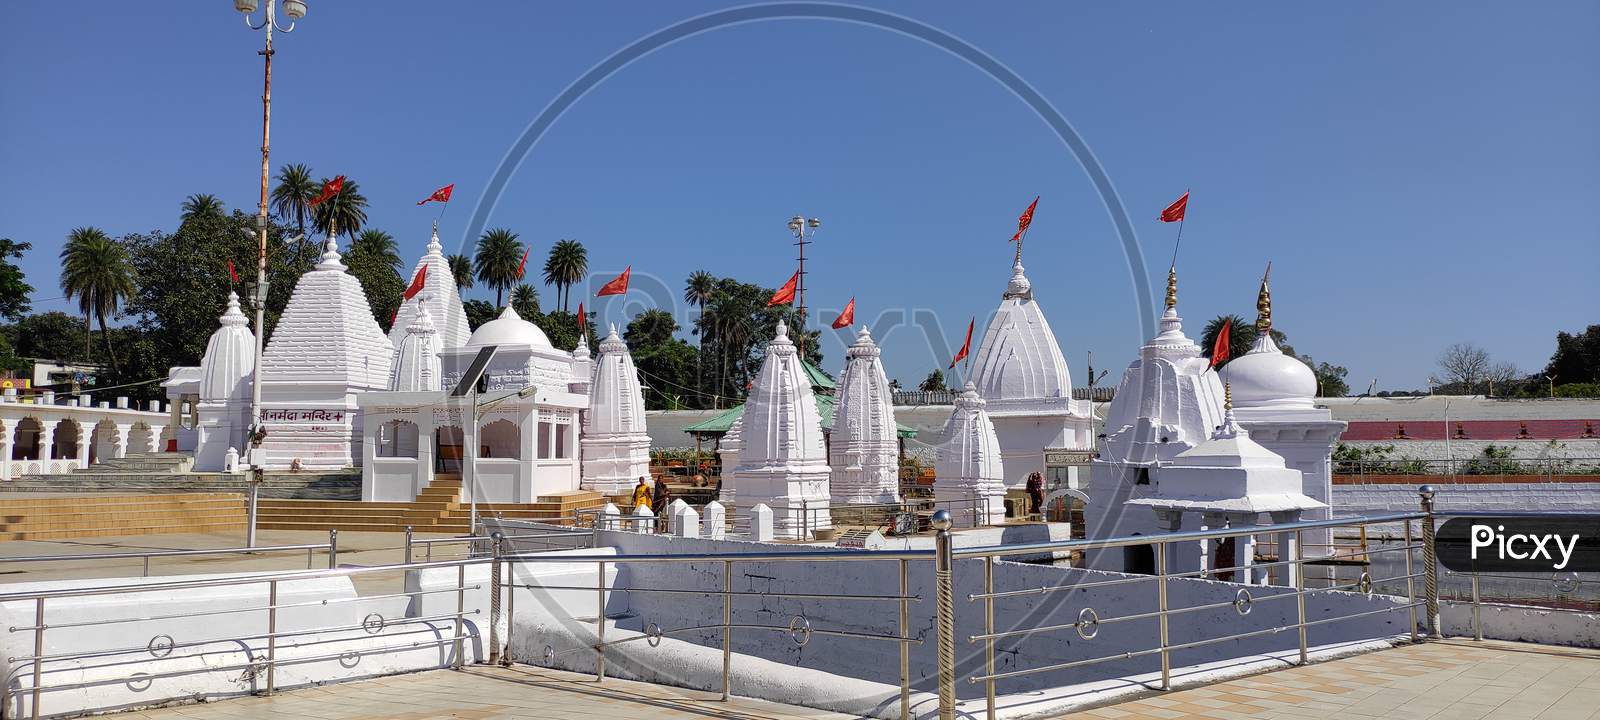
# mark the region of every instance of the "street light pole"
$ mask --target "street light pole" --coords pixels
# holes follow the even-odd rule
[[[798,248],[798,264],[795,300],[795,308],[799,316],[799,328],[797,344],[803,358],[806,323],[805,319],[806,311],[805,298],[805,246],[810,242],[808,238],[814,235],[821,223],[819,218],[813,217],[808,220],[799,215],[790,218],[787,226],[796,238],[795,244]]]
[[[270,118],[272,58],[274,54],[273,31],[292,32],[296,21],[304,17],[307,5],[301,0],[266,0],[265,19],[258,24],[251,21],[251,15],[257,10],[258,0],[235,0],[235,9],[243,14],[247,26],[254,30],[263,30],[265,35],[264,48],[257,53],[264,58],[262,109],[263,126],[261,148],[260,188],[257,222],[258,250],[256,283],[252,301],[255,305],[255,341],[249,433],[251,474],[253,485],[259,484],[263,476],[257,471],[260,461],[257,440],[261,422],[261,373],[265,341],[264,313],[268,287],[266,278],[268,229],[269,225],[268,212],[270,165]],[[249,525],[247,532],[247,547],[254,547],[256,538],[256,504],[258,489],[253,486],[250,494]],[[279,27],[276,22],[276,7],[280,1],[290,20],[288,27]]]

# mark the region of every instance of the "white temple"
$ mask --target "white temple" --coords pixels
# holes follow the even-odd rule
[[[262,387],[262,424],[266,435],[252,462],[269,469],[338,469],[354,465],[361,456],[363,421],[356,402],[357,395],[389,389],[395,348],[374,319],[359,282],[346,271],[333,239],[329,240],[319,263],[299,280],[267,346],[260,371]]]
[[[1164,311],[1159,323],[1160,332],[1142,347],[1138,358],[1126,368],[1107,414],[1101,455],[1094,463],[1087,493],[1091,499],[1085,506],[1085,532],[1091,539],[1155,533],[1155,517],[1145,510],[1125,507],[1126,503],[1151,493],[1154,473],[1181,453],[1206,441],[1223,420],[1223,387],[1196,343],[1184,335],[1177,309],[1177,280],[1175,270],[1169,270]],[[1087,566],[1098,569],[1145,569],[1154,565],[1136,548],[1086,552]]]
[[[440,338],[428,309],[428,299],[424,293],[413,314],[397,343],[393,380],[389,389],[398,392],[424,392],[441,390]]]
[[[1031,473],[1044,471],[1046,450],[1092,451],[1094,444],[1092,402],[1073,400],[1069,367],[1024,273],[1019,245],[1012,274],[1000,304],[979,345],[972,377],[978,393],[984,400],[998,436],[1006,474],[1002,481],[1009,488],[1022,488]],[[1067,486],[1077,488],[1083,482],[1074,468],[1068,468]]]
[[[986,401],[978,395],[973,382],[968,382],[964,391],[956,398],[954,410],[943,432],[944,441],[938,448],[936,457],[934,491],[936,502],[951,503],[947,507],[958,524],[988,525],[1002,522],[1005,517],[1005,473],[1000,443],[994,426],[985,410]]]
[[[773,511],[774,529],[778,537],[803,538],[812,530],[832,527],[829,512],[829,467],[823,439],[821,422],[808,375],[802,367],[794,343],[788,338],[786,325],[780,320],[763,363],[753,383],[739,423],[739,459],[730,479],[723,483],[724,504],[732,501],[745,508],[764,503]]]
[[[255,337],[247,326],[247,319],[241,311],[237,295],[230,292],[226,309],[220,320],[220,326],[209,338],[199,371],[198,386],[199,399],[194,451],[194,470],[219,472],[225,468],[227,451],[231,448],[241,456],[247,449],[251,394],[255,363],[254,352]]]
[[[422,291],[412,299],[403,301],[398,310],[389,333],[390,341],[398,348],[406,333],[406,329],[422,307],[427,309],[439,331],[442,347],[458,347],[465,344],[471,332],[462,301],[455,286],[454,277],[437,235],[436,222],[426,252],[413,269],[411,279],[427,268]]]
[[[898,427],[894,416],[892,391],[880,360],[881,351],[873,341],[867,328],[862,326],[855,341],[847,350],[845,367],[835,393],[835,406],[829,446],[829,464],[833,472],[830,484],[831,499],[834,504],[899,502],[899,468]]]
[[[650,439],[647,433],[644,400],[638,375],[627,346],[612,325],[607,336],[599,343],[599,355],[594,364],[590,394],[592,401],[583,421],[582,456],[583,488],[609,495],[627,492],[640,477],[649,477],[649,457]],[[587,356],[587,348],[580,339],[579,349]]]

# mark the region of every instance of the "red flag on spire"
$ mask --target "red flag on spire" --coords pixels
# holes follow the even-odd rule
[[[315,206],[327,200],[340,193],[346,176],[340,175],[330,180],[325,182],[319,195],[310,202],[310,206]]]
[[[597,297],[602,296],[625,294],[628,290],[629,282],[631,271],[631,265],[628,265],[622,274],[610,281],[604,284],[597,293]]]
[[[965,340],[961,348],[951,361],[949,368],[953,369],[957,363],[966,358],[969,352],[975,321],[974,317],[969,323],[969,327],[966,333]]]
[[[580,301],[577,313],[578,330],[581,336],[583,334],[586,324],[586,317],[583,302]]]
[[[241,281],[236,271],[234,263],[231,258],[227,260],[227,268],[230,275],[231,281],[233,284],[237,284]]]
[[[403,302],[411,299],[424,289],[428,267],[425,263],[421,267],[411,283],[403,293]]]
[[[454,183],[451,183],[435,191],[427,198],[416,203],[419,207],[429,202],[434,201],[448,203],[453,192]]]
[[[525,250],[524,254],[519,263],[516,275],[519,280],[523,278],[527,261],[531,252],[531,243]]]
[[[1018,241],[1031,224],[1033,217],[1039,198],[1037,195],[1035,199],[1019,217],[1018,224],[1018,229],[1011,239],[1012,243]]]
[[[798,270],[784,285],[772,295],[767,304],[768,307],[792,303],[795,299],[797,285],[799,274]]]
[[[1230,358],[1231,342],[1231,319],[1227,319],[1217,335],[1212,351],[1210,361],[1210,367],[1215,368],[1226,362]]]
[[[845,328],[854,323],[855,317],[855,298],[852,297],[845,308],[832,324],[832,329],[840,329]]]
[[[1185,216],[1187,204],[1189,197],[1189,191],[1186,190],[1184,194],[1161,212],[1159,219],[1162,222],[1181,222]]]

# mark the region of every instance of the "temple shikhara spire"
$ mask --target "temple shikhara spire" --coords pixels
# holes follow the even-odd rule
[[[829,464],[832,470],[830,486],[831,499],[835,504],[899,502],[899,468],[897,432],[891,389],[880,360],[880,351],[864,325],[847,351],[845,367],[837,388],[830,443]]]
[[[944,429],[944,442],[938,447],[935,471],[934,495],[937,501],[947,503],[957,524],[990,524],[1000,522],[1005,516],[1006,473],[996,429],[985,409],[986,403],[978,394],[974,385],[970,381],[955,401],[954,409]]]
[[[613,324],[607,336],[599,343],[590,389],[590,407],[585,413],[582,449],[583,487],[609,496],[630,490],[638,478],[650,476],[650,438],[647,432],[644,399],[634,360]]]
[[[730,480],[724,481],[724,489],[742,508],[764,503],[772,509],[776,533],[785,537],[805,537],[810,531],[831,527],[828,505],[830,469],[824,447],[822,425],[809,374],[805,371],[784,322],[779,321],[762,365],[756,376],[741,417],[739,460]]]

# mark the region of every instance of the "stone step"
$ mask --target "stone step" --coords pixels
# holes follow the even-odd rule
[[[241,527],[246,523],[246,508],[243,496],[229,493],[167,494],[151,495],[104,495],[0,500],[0,540],[37,539],[57,539],[114,535],[136,535],[189,532],[212,532]]]
[[[175,525],[169,524],[160,525],[104,528],[49,530],[34,530],[18,532],[0,532],[0,541],[13,540],[46,540],[104,536],[165,534],[170,533],[215,533],[219,532],[244,531],[247,525],[247,519],[241,516],[236,520]]]
[[[21,511],[85,508],[103,506],[121,506],[150,505],[169,506],[174,503],[197,504],[225,503],[242,505],[245,497],[236,493],[197,493],[177,496],[171,494],[155,495],[93,495],[0,499],[0,514]]]

